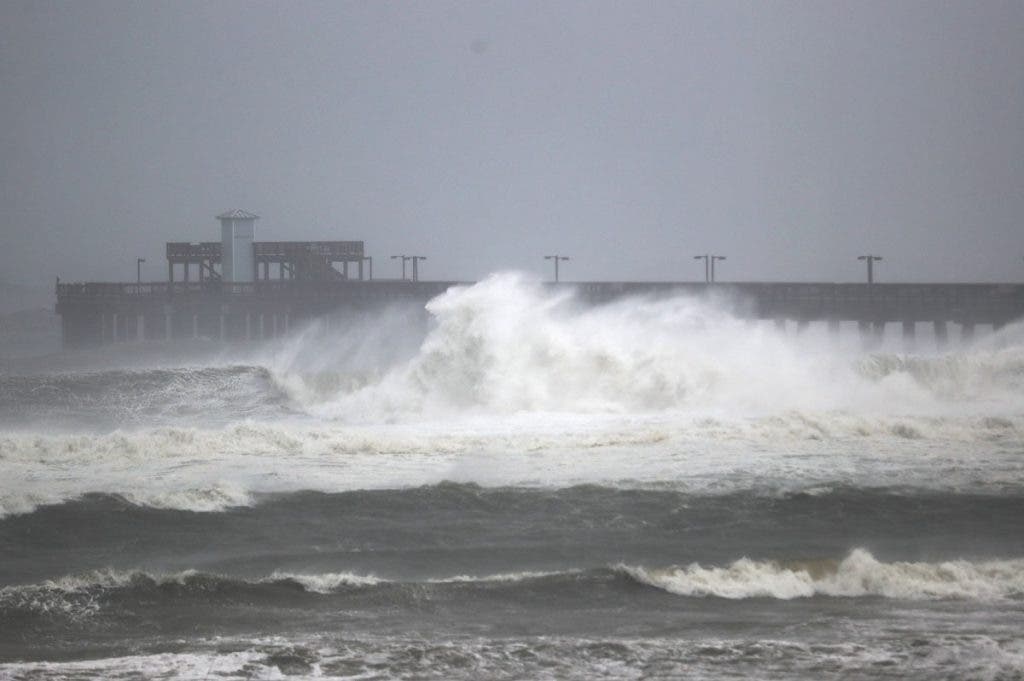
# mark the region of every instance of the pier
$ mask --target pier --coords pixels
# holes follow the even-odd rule
[[[221,242],[167,242],[167,282],[103,283],[56,283],[56,311],[61,317],[64,348],[76,348],[132,341],[204,338],[226,342],[243,342],[278,337],[308,320],[327,315],[341,320],[403,301],[422,304],[452,287],[472,282],[419,281],[416,265],[423,256],[394,256],[414,260],[413,280],[373,280],[372,258],[365,255],[363,241],[263,242],[254,240],[256,215],[239,210],[220,214]],[[913,341],[918,323],[931,324],[938,346],[946,342],[951,324],[958,325],[961,339],[972,337],[977,326],[986,325],[996,329],[1024,316],[1024,284],[876,284],[870,275],[868,284],[833,283],[715,282],[712,275],[704,282],[553,282],[545,286],[573,290],[580,302],[598,305],[634,296],[674,296],[711,297],[727,305],[740,318],[774,321],[780,328],[794,322],[798,330],[822,321],[834,332],[842,322],[855,322],[866,340],[880,342],[888,324],[897,323],[905,340]]]
[[[330,280],[262,279],[245,283],[230,283],[207,277],[204,281],[137,283],[57,283],[57,312],[61,317],[65,348],[84,347],[118,342],[202,338],[224,341],[251,341],[279,336],[313,318],[333,314],[343,317],[404,301],[422,304],[451,287],[473,282],[343,279]],[[864,336],[880,340],[888,324],[898,324],[904,339],[913,339],[918,323],[932,324],[938,342],[948,337],[950,324],[960,325],[961,337],[970,337],[977,326],[988,325],[995,329],[1024,316],[1024,285],[1009,284],[692,283],[688,282],[562,282],[544,284],[553,289],[572,289],[581,301],[597,305],[632,296],[710,296],[729,305],[737,316],[805,327],[812,322],[825,322],[835,331],[841,322],[856,322]]]

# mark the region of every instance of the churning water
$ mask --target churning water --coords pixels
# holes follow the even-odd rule
[[[866,354],[855,336],[784,332],[731,315],[730,302],[683,298],[637,299],[591,308],[515,275],[497,275],[475,286],[451,290],[419,310],[391,309],[350,324],[320,322],[261,349],[207,353],[202,360],[64,358],[59,371],[16,371],[0,381],[0,678],[569,678],[1020,678],[1024,671],[1024,327],[1015,324],[968,346],[906,353],[897,341]]]

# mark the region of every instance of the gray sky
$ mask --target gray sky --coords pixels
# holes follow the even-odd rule
[[[1023,280],[1024,265],[1024,2],[411,2],[407,3],[51,2],[4,0],[0,7],[0,280],[48,286],[56,274],[67,280],[134,280],[136,255],[146,257],[148,278],[165,278],[164,241],[219,239],[215,214],[236,207],[259,213],[258,239],[363,239],[379,276],[394,276],[399,267],[384,258],[398,252],[427,255],[423,278],[471,279],[505,267],[548,273],[541,255],[558,251],[574,257],[564,270],[570,279],[697,279],[704,273],[692,255],[709,251],[727,255],[720,279],[860,281],[864,270],[855,255],[880,252],[879,281]]]

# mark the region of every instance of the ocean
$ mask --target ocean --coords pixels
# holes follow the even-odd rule
[[[1024,323],[937,348],[922,324],[913,348],[895,334],[866,350],[855,328],[782,329],[732,313],[742,301],[665,297],[589,307],[517,274],[500,274],[433,299],[424,309],[398,306],[357,317],[319,320],[284,337],[252,346],[130,344],[43,358],[11,360],[0,378],[0,679],[1024,679]]]

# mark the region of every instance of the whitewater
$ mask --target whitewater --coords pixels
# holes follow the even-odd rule
[[[1020,322],[941,350],[923,333],[911,349],[897,337],[867,351],[853,328],[834,336],[816,325],[801,333],[742,316],[744,301],[667,295],[590,306],[522,275],[502,272],[472,286],[456,287],[419,308],[399,305],[355,318],[320,319],[280,339],[242,348],[201,341],[186,348],[118,347],[14,364],[0,381],[0,675],[15,678],[446,678],[727,678],[1019,678],[1024,675],[1024,366],[1024,325]]]

